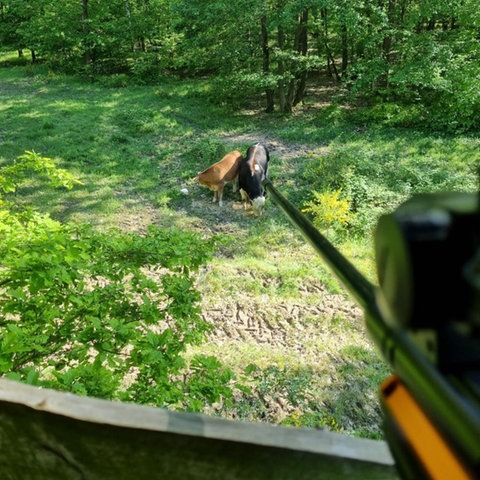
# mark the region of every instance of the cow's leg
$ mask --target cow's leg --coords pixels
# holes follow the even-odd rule
[[[249,197],[247,193],[242,189],[240,189],[241,198],[244,203],[244,208],[246,211],[247,207],[247,204],[249,200]]]
[[[223,197],[224,183],[220,183],[218,186],[217,190],[217,194],[218,198],[219,206],[223,206]]]
[[[238,174],[232,181],[233,187],[232,186],[233,192],[237,192],[239,188],[239,185]]]

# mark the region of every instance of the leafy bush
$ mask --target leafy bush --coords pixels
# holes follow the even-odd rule
[[[394,60],[387,63],[381,56],[361,60],[351,67],[351,94],[358,94],[372,104],[364,110],[364,117],[370,121],[383,121],[390,124],[410,126],[414,125],[432,130],[454,132],[476,131],[479,126],[480,98],[480,89],[478,79],[480,73],[479,60],[478,41],[470,35],[472,30],[461,30],[454,27],[452,30],[440,29],[427,30],[415,33],[398,32],[398,43]]]
[[[0,374],[16,380],[73,392],[79,394],[180,408],[197,411],[206,403],[231,396],[229,384],[234,375],[213,357],[194,357],[189,366],[183,357],[188,345],[199,344],[210,327],[200,314],[198,293],[194,286],[194,273],[211,255],[214,241],[200,239],[199,235],[173,230],[161,230],[152,226],[145,235],[114,230],[100,233],[85,225],[63,224],[32,210],[20,211],[4,194],[0,210]],[[55,169],[51,160],[29,151],[13,165],[0,170],[0,189],[12,193],[28,169],[45,173],[57,185],[70,187],[77,181],[67,172]]]
[[[15,191],[20,183],[25,179],[26,174],[30,171],[46,176],[54,187],[58,187],[62,186],[66,188],[70,189],[76,184],[82,183],[66,170],[57,168],[54,162],[51,158],[41,156],[33,151],[27,151],[22,155],[12,165],[4,167],[0,170],[0,190],[7,194]]]
[[[339,232],[352,221],[353,216],[350,210],[350,198],[346,198],[340,199],[341,191],[337,190],[335,191],[326,191],[322,193],[315,191],[312,192],[314,199],[306,203],[302,211],[309,213],[313,216],[313,223],[318,229],[330,228]]]
[[[131,62],[131,70],[136,83],[146,85],[158,83],[162,71],[159,60],[156,55],[148,54],[141,55],[138,55],[133,58]]]
[[[449,158],[450,164],[455,167],[448,171],[445,166],[449,153],[442,139],[433,137],[411,145],[397,144],[397,139],[387,137],[384,142],[377,142],[375,150],[369,143],[354,142],[347,145],[332,145],[331,151],[327,154],[312,158],[303,172],[303,179],[315,196],[314,203],[322,196],[327,196],[332,192],[341,191],[343,198],[348,198],[351,214],[344,225],[351,233],[359,235],[371,235],[380,215],[396,208],[402,202],[414,194],[443,191],[467,191],[476,190],[473,158]],[[307,205],[307,211],[319,220],[325,215],[320,208],[326,208],[326,197],[322,199],[324,207]],[[334,207],[332,203],[329,208],[331,213],[338,215],[341,224],[342,212],[340,206]],[[326,227],[329,222],[318,222],[318,226]]]
[[[403,197],[381,183],[388,182],[388,175],[383,176],[383,170],[388,164],[384,161],[380,162],[371,152],[362,151],[358,148],[354,151],[338,148],[327,155],[313,158],[305,170],[304,177],[311,187],[314,199],[306,204],[305,211],[312,214],[314,224],[321,229],[333,226],[332,233],[339,233],[347,229],[352,233],[360,235],[371,234],[378,220],[379,215],[396,206]],[[340,191],[345,200],[339,199]]]
[[[114,73],[116,74],[105,75],[101,75],[94,78],[96,82],[103,87],[110,88],[123,88],[127,87],[130,83],[130,77],[125,73]]]

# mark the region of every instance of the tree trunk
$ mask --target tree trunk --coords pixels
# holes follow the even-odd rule
[[[349,63],[348,40],[348,31],[347,26],[344,22],[341,27],[341,32],[342,54],[342,61],[341,70],[342,76],[344,76],[347,70]]]
[[[323,39],[323,43],[325,50],[327,65],[327,70],[330,77],[334,78],[339,82],[340,76],[336,67],[335,60],[331,51],[329,44],[328,12],[326,7],[321,9],[320,14],[323,26],[323,30],[322,35]]]
[[[306,58],[308,51],[308,27],[307,29],[309,11],[306,8],[302,13],[299,19],[299,23],[297,28],[296,43],[296,48],[299,55]],[[297,75],[295,95],[293,99],[293,104],[294,106],[301,102],[305,96],[306,86],[306,82],[308,73],[306,68],[303,68]]]
[[[131,10],[129,0],[125,0],[125,10],[127,18],[128,23],[128,27],[130,35],[131,45],[131,50],[133,54],[135,51],[135,41],[133,31],[131,16]]]
[[[286,88],[285,83],[284,77],[285,73],[285,60],[281,57],[278,62],[278,72],[280,79],[278,85],[278,92],[280,111],[283,113],[289,113],[288,109],[287,100],[287,95],[285,89]],[[278,46],[280,51],[283,52],[285,48],[285,34],[284,30],[282,26],[278,26]]]
[[[89,32],[88,19],[89,18],[88,11],[88,0],[82,0],[82,26],[84,37],[86,40]],[[84,62],[86,65],[90,64],[92,60],[92,56],[90,48],[87,43],[84,54]],[[87,42],[88,44],[88,39]]]
[[[262,16],[261,21],[262,48],[263,56],[263,73],[267,76],[270,71],[270,50],[268,44],[268,40],[267,21],[266,16]],[[266,96],[266,112],[271,114],[274,110],[274,93],[273,89],[267,87],[265,90]]]
[[[284,79],[279,86],[279,96],[280,108],[283,113],[291,113],[294,105],[298,104],[304,98],[306,84],[307,72],[306,68],[300,68],[290,71],[293,77],[288,83],[288,89]],[[306,56],[308,47],[307,36],[308,9],[306,8],[298,18],[294,41],[292,47],[292,51],[299,57]],[[282,27],[278,26],[278,46],[281,51],[285,51],[285,33]],[[286,71],[285,61],[280,58],[278,72],[281,76],[285,75]]]
[[[385,68],[384,79],[385,87],[389,87],[389,66],[392,60],[391,56],[393,41],[393,37],[392,32],[397,23],[395,17],[395,13],[397,4],[396,0],[389,0],[387,10],[387,15],[389,31],[384,37],[382,46],[385,63]]]

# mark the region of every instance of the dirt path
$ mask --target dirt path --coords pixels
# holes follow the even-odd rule
[[[252,134],[236,135],[225,135],[218,138],[225,143],[240,144],[248,143],[253,144],[259,142],[264,143],[268,148],[271,155],[275,155],[284,160],[289,160],[293,158],[309,155],[318,155],[323,154],[327,151],[327,147],[292,143],[288,143],[264,134],[260,133],[256,135]]]
[[[314,299],[310,298],[308,302],[291,300],[271,302],[267,297],[254,298],[240,295],[225,301],[220,300],[213,306],[204,306],[203,313],[204,318],[216,326],[210,337],[210,342],[241,341],[255,342],[260,345],[265,344],[287,350],[292,349],[301,355],[306,353],[305,344],[305,335],[311,328],[316,319],[320,320],[331,319],[338,315],[342,315],[363,326],[363,314],[360,308],[340,294],[327,294],[325,287],[311,285],[302,289],[302,295],[303,299],[314,296]],[[317,335],[325,334],[319,325]]]

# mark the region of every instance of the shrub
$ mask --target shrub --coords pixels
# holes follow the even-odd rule
[[[194,357],[189,367],[183,356],[188,345],[199,344],[210,327],[200,314],[198,292],[194,286],[194,273],[212,254],[213,240],[203,240],[196,234],[171,229],[164,230],[151,226],[145,235],[113,230],[98,232],[86,225],[63,224],[32,210],[21,211],[4,196],[0,209],[0,365],[0,374],[12,379],[86,395],[165,406],[169,405],[197,411],[207,403],[230,397],[229,382],[234,376],[213,357]],[[71,187],[76,181],[67,172],[55,169],[51,160],[28,151],[15,165],[0,170],[0,191],[13,192],[28,169],[45,173],[57,185]]]
[[[350,210],[350,198],[339,199],[341,194],[340,190],[328,191],[321,193],[317,191],[312,192],[314,199],[306,203],[302,211],[311,214],[313,218],[313,224],[320,229],[332,229],[336,231],[342,231],[351,221],[353,216]]]
[[[150,85],[158,83],[162,70],[160,63],[156,55],[150,54],[141,54],[143,55],[138,55],[133,58],[130,65],[135,82],[139,84]]]
[[[252,98],[258,98],[264,92],[266,88],[275,89],[281,77],[270,74],[266,74],[243,72],[235,72],[234,74],[217,76],[213,81],[213,86],[211,94],[211,100],[215,103],[224,104],[232,109],[245,107]]]

